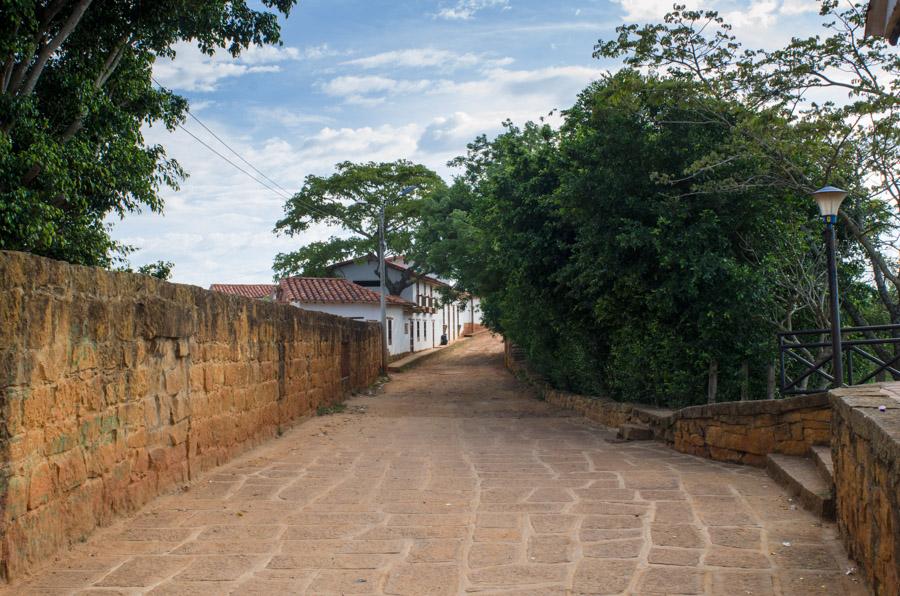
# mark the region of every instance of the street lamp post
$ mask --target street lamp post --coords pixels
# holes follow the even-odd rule
[[[824,231],[827,253],[830,313],[831,317],[832,363],[833,388],[838,388],[842,386],[843,378],[843,369],[841,337],[841,329],[836,261],[836,241],[835,226],[840,205],[848,193],[841,189],[829,185],[814,192],[813,197],[816,201],[826,225]]]
[[[379,269],[380,317],[382,332],[382,374],[386,375],[388,366],[389,358],[387,325],[386,306],[385,265],[386,252],[385,235],[385,202],[382,202],[379,209],[378,248]],[[407,195],[415,190],[416,186],[406,186],[399,191],[398,198]]]

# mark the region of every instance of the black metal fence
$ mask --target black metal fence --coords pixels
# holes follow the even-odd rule
[[[815,329],[778,333],[780,358],[780,386],[782,395],[816,393],[831,386],[833,382],[831,336],[831,329]],[[855,385],[888,380],[900,380],[900,325],[876,325],[872,326],[844,328],[841,332],[844,369],[844,377],[841,381],[843,385]]]

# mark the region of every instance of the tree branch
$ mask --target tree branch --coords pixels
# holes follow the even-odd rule
[[[31,70],[21,88],[16,91],[23,96],[32,93],[49,59],[76,28],[92,0],[80,0],[74,7],[72,12],[57,34],[47,43],[40,49],[37,60]]]
[[[116,43],[106,60],[100,72],[95,79],[93,84],[93,88],[95,92],[100,90],[113,74],[120,63],[130,40],[130,35],[126,34]],[[77,116],[64,132],[61,137],[61,142],[66,143],[80,131],[83,126],[86,111],[82,105]]]

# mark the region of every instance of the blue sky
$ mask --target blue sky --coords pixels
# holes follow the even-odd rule
[[[254,49],[235,60],[223,53],[210,59],[184,43],[174,61],[162,60],[153,68],[156,79],[189,99],[194,113],[242,156],[288,191],[298,190],[307,174],[327,175],[339,161],[388,161],[404,158],[429,165],[449,180],[453,173],[444,165],[480,133],[495,134],[506,117],[521,124],[572,104],[577,93],[591,81],[619,65],[592,59],[591,52],[598,38],[611,38],[620,23],[658,21],[670,4],[662,0],[302,0],[282,26],[284,46]],[[171,133],[157,126],[145,130],[147,142],[162,143],[190,174],[178,190],[164,189],[165,215],[146,213],[113,221],[113,237],[140,249],[130,259],[137,265],[162,259],[175,262],[174,281],[207,287],[211,283],[262,283],[271,280],[273,255],[331,235],[335,231],[317,227],[302,238],[276,237],[271,230],[282,212],[284,197],[252,181],[182,131]],[[747,46],[774,47],[794,35],[816,34],[821,23],[816,0],[687,0],[688,5],[719,9],[735,26],[735,32]],[[209,144],[249,170],[192,119],[185,126]]]

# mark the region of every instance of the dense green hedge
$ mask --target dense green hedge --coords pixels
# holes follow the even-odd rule
[[[733,144],[733,128],[707,115],[739,119],[741,107],[711,99],[687,82],[649,78],[627,69],[589,86],[566,113],[561,129],[531,122],[520,129],[507,122],[506,131],[495,139],[478,138],[455,164],[464,169],[453,186],[431,197],[419,241],[420,259],[483,298],[487,323],[524,349],[533,366],[559,388],[633,401],[679,406],[705,401],[710,362],[718,364],[718,401],[740,398],[743,363],[748,365],[750,397],[765,397],[767,367],[775,362],[775,333],[784,309],[778,284],[791,274],[787,255],[813,255],[821,240],[814,206],[810,198],[760,187],[728,191],[711,189],[696,163]],[[717,179],[764,177],[766,164],[736,160],[716,170]],[[792,323],[804,323],[801,311]]]

